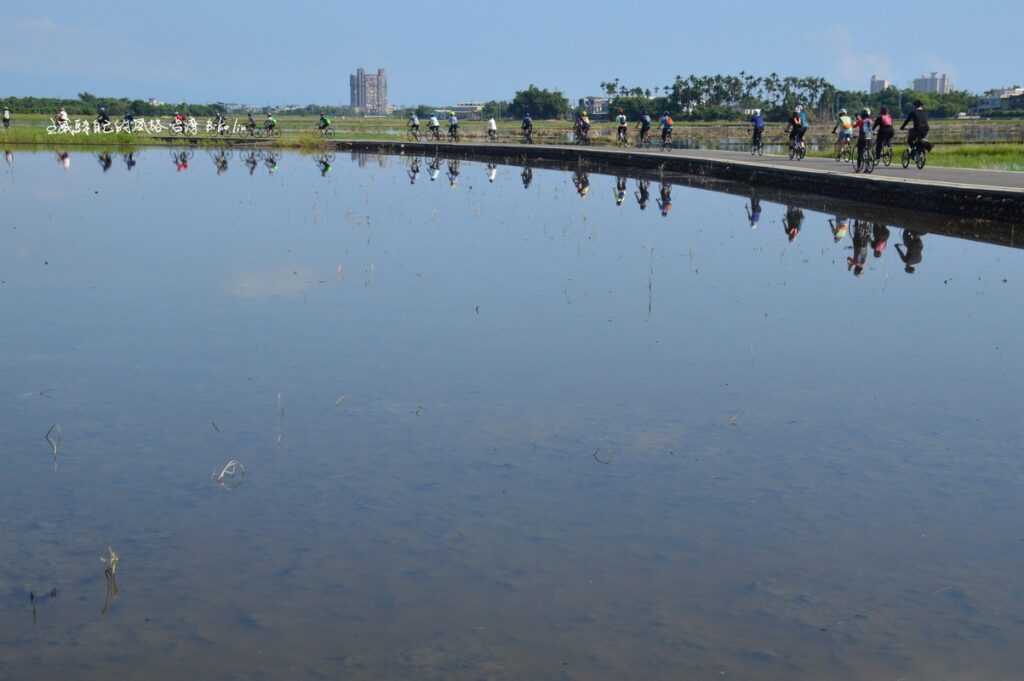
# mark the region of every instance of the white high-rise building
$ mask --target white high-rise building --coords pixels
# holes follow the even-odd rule
[[[870,93],[875,94],[883,92],[893,86],[891,81],[884,79],[879,79],[873,74],[870,81]]]
[[[948,74],[933,72],[929,75],[923,75],[913,81],[913,90],[917,92],[937,94],[947,94],[953,91],[953,86]]]

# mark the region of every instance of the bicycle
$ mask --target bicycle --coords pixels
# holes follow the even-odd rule
[[[488,129],[487,133],[488,141],[494,143],[492,142],[497,142],[497,131],[492,129]]]
[[[523,144],[533,144],[533,128],[524,128],[522,132],[523,138]]]
[[[836,141],[836,151],[835,158],[836,162],[844,162],[848,163],[852,161],[852,147],[850,138],[844,137]]]
[[[576,126],[574,133],[575,144],[590,145],[591,141],[589,128],[585,128],[581,126]]]
[[[437,142],[441,142],[440,127],[436,126],[430,128],[429,133],[429,138]]]
[[[617,145],[621,147],[625,147],[629,145],[628,133],[626,127],[619,127],[617,130]]]
[[[448,141],[457,143],[459,140],[459,135],[458,126],[449,126],[448,137]]]
[[[420,133],[418,127],[410,126],[407,130],[407,135],[409,139],[415,142],[420,142]]]
[[[924,143],[924,138],[915,140],[913,147],[908,146],[904,151],[901,159],[902,167],[905,169],[909,168],[911,162],[915,162],[916,167],[920,170],[925,167],[927,160],[927,148]]]
[[[891,166],[894,156],[894,152],[891,140],[884,142],[882,147],[880,156],[877,160],[882,162],[887,167]]]
[[[758,156],[763,156],[764,150],[763,131],[759,134],[755,132],[753,135],[751,149],[751,155]]]
[[[651,139],[650,128],[641,128],[640,136],[638,141],[637,148],[650,147],[651,145]]]
[[[806,148],[803,142],[794,137],[790,139],[789,148],[789,159],[801,161],[806,157]]]
[[[672,146],[672,130],[673,129],[669,128],[662,131],[661,142],[661,150],[663,151],[667,149],[671,152]]]
[[[868,139],[868,142],[856,163],[855,172],[867,174],[871,174],[877,166],[877,160],[874,155],[874,151],[872,141]]]
[[[334,138],[335,132],[334,128],[331,124],[327,126],[317,127],[316,130],[318,134],[322,137],[329,138]]]

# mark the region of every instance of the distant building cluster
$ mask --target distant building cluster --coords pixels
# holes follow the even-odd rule
[[[368,74],[363,68],[359,68],[356,72],[350,76],[350,99],[352,108],[359,112],[374,115],[385,115],[390,112],[388,100],[388,83],[385,69],[378,69],[376,74]]]
[[[1004,109],[1024,109],[1024,87],[1015,86],[987,91],[976,109],[978,113],[988,113]]]
[[[889,80],[877,78],[873,73],[870,82],[870,94],[877,94],[885,91],[894,86],[893,83]]]
[[[930,75],[923,75],[913,81],[913,89],[915,92],[935,94],[950,94],[953,90],[953,85],[951,80],[947,74],[943,73],[932,72]]]
[[[607,97],[597,96],[585,97],[583,101],[584,107],[589,116],[596,118],[603,118],[608,116],[609,112],[610,101]]]

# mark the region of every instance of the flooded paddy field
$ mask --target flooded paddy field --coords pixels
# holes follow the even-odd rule
[[[733,186],[710,192],[680,178],[405,157],[154,151],[132,154],[14,152],[0,168],[0,679],[481,679],[1018,680],[1024,659],[1024,510],[1021,418],[1024,257],[1011,226],[967,223]]]

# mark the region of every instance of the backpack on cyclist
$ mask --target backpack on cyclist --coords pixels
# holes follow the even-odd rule
[[[673,119],[669,116],[668,115],[665,119],[665,123],[667,127],[671,127],[675,124],[674,123]]]

